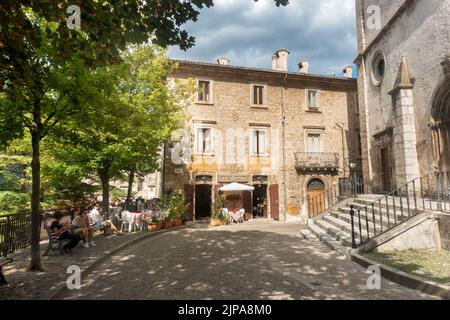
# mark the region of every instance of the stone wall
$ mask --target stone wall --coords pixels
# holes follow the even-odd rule
[[[439,214],[438,216],[439,228],[441,239],[442,248],[446,250],[450,250],[450,214]]]

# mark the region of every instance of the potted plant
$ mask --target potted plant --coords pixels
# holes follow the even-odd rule
[[[172,221],[173,226],[179,226],[182,224],[187,208],[183,195],[179,194],[176,194],[171,196],[170,201],[169,217]]]
[[[155,218],[152,218],[152,220],[148,222],[148,230],[151,231],[156,231],[160,230],[162,226],[160,222]]]
[[[168,195],[164,195],[159,199],[157,200],[157,204],[159,215],[159,219],[161,222],[163,230],[164,229],[171,228],[172,226],[172,222],[170,216],[170,196]]]
[[[216,199],[213,206],[213,211],[210,224],[213,226],[218,226],[225,225],[227,222],[227,217],[224,216],[223,210],[223,206],[225,199],[226,198],[222,195],[221,195],[216,198]]]

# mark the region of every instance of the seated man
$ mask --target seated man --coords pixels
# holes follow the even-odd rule
[[[60,241],[61,240],[67,239],[71,241],[65,245],[64,244],[63,250],[68,254],[71,250],[71,249],[75,248],[81,239],[80,235],[76,234],[77,233],[72,232],[70,225],[66,225],[61,222],[64,216],[60,210],[54,213],[55,222],[54,220],[50,227],[51,233],[53,237],[57,237]]]
[[[88,210],[86,209],[82,209],[78,215],[77,215],[72,223],[72,231],[76,234],[80,235],[83,239],[84,242],[83,247],[85,248],[94,247],[96,246],[92,240],[93,240],[93,235],[96,229],[90,226],[89,227],[88,214]]]
[[[118,230],[114,225],[111,220],[103,220],[103,219],[99,211],[99,206],[95,205],[93,209],[89,212],[89,217],[92,222],[91,226],[93,226],[98,230],[104,230],[106,235],[109,230],[110,230],[115,234],[122,234]]]

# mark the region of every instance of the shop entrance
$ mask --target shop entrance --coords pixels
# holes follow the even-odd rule
[[[196,220],[199,219],[203,219],[210,218],[211,216],[212,189],[212,185],[195,185],[195,216]]]
[[[254,190],[253,193],[253,217],[256,218],[267,218],[268,216],[267,203],[267,185],[256,185]]]

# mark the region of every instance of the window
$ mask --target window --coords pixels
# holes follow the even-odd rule
[[[251,101],[253,106],[264,106],[265,104],[265,86],[263,85],[252,85],[252,99]]]
[[[320,95],[318,90],[307,90],[307,108],[310,110],[319,110],[319,101]]]
[[[213,132],[212,128],[202,127],[198,127],[196,128],[195,137],[195,152],[198,154],[213,154]]]
[[[208,80],[198,80],[197,97],[197,102],[204,103],[212,103],[212,82]]]
[[[386,65],[386,61],[384,55],[380,52],[375,55],[373,60],[372,63],[372,77],[373,83],[377,86],[379,86],[383,81],[385,75]]]
[[[312,133],[314,134],[308,134],[307,143],[307,152],[310,153],[321,153],[322,149],[321,148],[321,135],[316,133]]]
[[[268,129],[261,129],[257,128],[259,129],[252,129],[251,132],[251,154],[255,156],[266,156],[269,154],[268,141]]]

